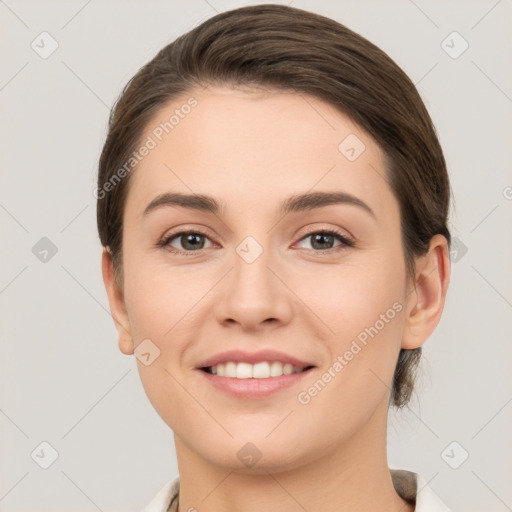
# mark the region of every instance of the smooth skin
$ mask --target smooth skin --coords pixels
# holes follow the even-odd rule
[[[174,433],[180,481],[180,512],[194,508],[202,512],[276,510],[290,512],[414,511],[394,490],[387,462],[386,445],[387,414],[392,379],[400,348],[412,349],[421,346],[433,332],[441,317],[451,272],[446,239],[436,234],[426,255],[417,258],[415,278],[408,279],[401,239],[399,205],[388,184],[382,151],[375,141],[350,119],[322,100],[304,94],[213,86],[192,92],[162,108],[148,126],[143,140],[193,95],[198,105],[139,163],[132,176],[124,214],[122,284],[116,287],[110,254],[105,249],[102,256],[103,277],[122,352],[129,355],[148,337],[161,353],[148,367],[137,359],[141,380],[149,400]],[[313,363],[316,368],[296,385],[260,400],[237,399],[212,387],[196,367],[203,359],[232,348],[252,352],[270,348]],[[364,329],[370,327],[397,301],[403,308],[307,405],[298,402],[298,393],[311,387]],[[373,215],[361,206],[345,203],[279,215],[280,204],[294,194],[340,191],[351,194],[371,208]],[[218,214],[169,205],[143,213],[152,199],[165,192],[210,195],[225,206]],[[249,235],[263,247],[263,254],[248,264],[235,249]],[[355,134],[367,148],[352,162],[337,147],[350,134]],[[262,455],[252,468],[243,464],[236,453],[250,441]],[[335,237],[319,240],[310,234],[335,229],[354,243],[347,246]],[[174,236],[164,247],[158,245],[162,239],[186,230],[201,232],[190,247],[187,237]]]

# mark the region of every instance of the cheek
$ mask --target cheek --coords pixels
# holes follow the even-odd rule
[[[330,328],[320,328],[319,332],[324,333],[320,339],[326,355],[321,369],[301,386],[296,397],[297,408],[294,422],[289,424],[286,435],[293,437],[301,434],[306,427],[309,436],[318,440],[349,439],[359,431],[370,419],[378,408],[387,409],[386,395],[390,392],[403,329],[402,281],[404,277],[399,271],[385,272],[383,267],[376,265],[372,267],[352,267],[341,273],[338,267],[331,275],[316,279],[306,301],[323,322],[316,321],[316,326],[324,324]]]
[[[179,397],[184,401],[190,398],[183,394],[180,384],[184,370],[183,366],[193,333],[192,341],[201,335],[201,327],[204,323],[204,310],[210,303],[208,293],[217,280],[209,277],[187,265],[173,268],[142,255],[137,259],[135,250],[126,263],[125,296],[131,331],[137,354],[137,345],[147,339],[152,340],[150,345],[158,356],[149,366],[145,366],[141,361],[137,359],[140,377],[148,397],[159,413],[175,410],[179,405]]]
[[[303,297],[308,297],[304,301],[319,317],[325,327],[322,331],[324,344],[328,351],[327,369],[331,368],[331,377],[327,374],[325,379],[336,383],[330,387],[336,395],[335,400],[357,401],[372,394],[380,398],[391,383],[401,343],[402,332],[404,327],[404,313],[405,268],[391,255],[387,258],[374,259],[371,263],[360,260],[355,264],[336,267],[329,274],[315,276],[314,283],[308,282],[308,288],[303,288]]]
[[[349,262],[331,266],[330,270],[318,269],[315,273],[309,272],[295,282],[294,289],[307,307],[316,313],[325,326],[325,335],[339,341],[341,345],[368,327],[373,325],[391,308],[388,316],[394,317],[398,305],[393,309],[394,304],[403,302],[405,286],[405,271],[402,265],[388,263],[394,260],[391,256],[387,258],[378,258],[362,257]]]
[[[160,345],[161,350],[165,349],[166,340],[176,338],[176,333],[188,323],[193,315],[198,302],[211,286],[203,279],[198,279],[198,273],[190,267],[182,266],[170,269],[168,265],[157,262],[152,258],[146,256],[133,254],[125,266],[125,298],[132,331],[134,335],[136,344],[146,337],[154,338],[155,343]]]
[[[137,355],[137,346],[149,348],[149,352],[158,356],[147,366],[137,357],[137,364],[141,381],[148,399],[165,422],[176,421],[176,416],[172,411],[183,410],[183,406],[190,398],[179,384],[183,381],[181,373],[182,356],[186,348],[186,340],[190,337],[191,321],[195,310],[194,306],[205,292],[197,281],[185,271],[160,268],[146,258],[137,259],[133,252],[131,259],[127,259],[125,266],[125,299],[132,335]],[[191,431],[195,429],[194,421],[186,424]],[[140,343],[149,339],[152,343],[144,345]],[[170,426],[174,428],[174,422],[169,422]]]

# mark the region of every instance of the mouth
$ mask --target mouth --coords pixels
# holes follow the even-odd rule
[[[311,365],[305,366],[296,366],[289,363],[285,363],[278,361],[263,361],[253,364],[245,362],[240,362],[231,361],[224,363],[200,368],[200,370],[211,375],[221,377],[225,377],[237,379],[268,379],[306,372],[315,367]]]
[[[229,362],[198,368],[199,374],[203,376],[205,383],[214,389],[232,397],[246,401],[251,400],[265,399],[273,395],[279,396],[278,392],[297,385],[304,378],[317,368],[311,365],[305,366],[296,366],[290,363],[285,363],[277,361],[264,361],[253,363],[229,361]]]

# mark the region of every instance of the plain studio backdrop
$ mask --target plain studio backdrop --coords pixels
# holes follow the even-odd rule
[[[151,406],[143,390],[134,357],[120,353],[101,275],[101,249],[96,230],[94,192],[98,158],[105,136],[109,110],[127,80],[162,47],[215,13],[256,2],[210,0],[176,1],[28,1],[0,0],[2,65],[0,78],[2,133],[0,140],[1,173],[0,204],[1,239],[0,466],[0,510],[6,512],[37,511],[137,511],[177,472],[172,433]],[[378,45],[400,65],[417,86],[434,121],[447,159],[455,202],[450,224],[454,238],[451,285],[442,322],[426,345],[415,397],[408,408],[400,413],[390,412],[388,440],[390,466],[418,471],[453,511],[512,511],[511,465],[512,374],[511,283],[512,181],[511,142],[512,108],[511,37],[512,3],[508,0],[429,2],[425,0],[379,1],[293,1],[290,5],[333,17]]]

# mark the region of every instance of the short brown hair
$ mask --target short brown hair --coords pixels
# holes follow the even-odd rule
[[[137,147],[150,120],[165,104],[195,88],[216,85],[263,87],[307,93],[332,104],[370,134],[382,148],[386,158],[388,182],[399,203],[404,255],[409,275],[414,275],[414,257],[426,253],[431,237],[442,233],[450,244],[450,234],[447,225],[450,189],[444,156],[431,119],[419,94],[411,80],[387,54],[363,37],[334,20],[300,9],[279,5],[265,4],[234,9],[212,17],[166,46],[128,82],[111,112],[108,133],[99,162],[97,216],[97,224],[102,245],[110,249],[117,282],[122,289],[122,233],[124,208],[130,180],[128,176],[106,190],[108,184]],[[408,403],[414,386],[414,376],[421,354],[420,347],[412,350],[401,349],[395,371],[390,403],[400,408]]]

